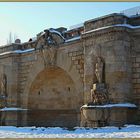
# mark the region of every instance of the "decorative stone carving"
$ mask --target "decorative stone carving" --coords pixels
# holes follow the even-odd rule
[[[52,28],[48,29],[43,31],[45,31],[45,38],[47,46],[51,46],[52,45],[56,47],[58,47],[60,43],[61,44],[64,43],[65,39],[61,34],[61,33],[56,30]]]
[[[91,98],[92,102],[91,103],[95,105],[99,105],[104,104],[108,102],[107,91],[106,85],[103,83],[96,83],[98,84],[93,84],[93,89],[91,89]]]
[[[45,45],[45,35],[38,35],[37,38],[37,42],[36,49],[42,49]]]
[[[6,101],[7,95],[7,78],[5,74],[2,74],[1,78],[0,89],[1,87],[0,98],[0,108],[5,107],[7,103]]]
[[[1,95],[5,96],[6,98],[7,94],[7,78],[5,74],[2,75],[1,84]]]
[[[52,35],[49,30],[45,30],[45,41],[47,46],[56,45],[57,45],[56,41],[54,40]]]
[[[97,57],[97,61],[95,65],[95,74],[97,79],[97,83],[95,83],[93,84],[93,88],[91,90],[91,103],[88,104],[100,105],[105,104],[108,102],[108,98],[107,94],[108,92],[107,87],[105,83],[103,83],[104,79],[103,81],[103,75],[105,74],[104,69],[104,62],[102,58],[101,57]]]
[[[51,65],[51,66],[55,65],[56,59],[57,48],[59,47],[59,44],[63,43],[65,39],[64,38],[59,32],[54,29],[48,29],[43,31],[45,32],[43,33],[38,34],[38,42],[36,48],[36,49],[40,49],[44,63],[45,67],[47,65]]]
[[[43,48],[45,49],[41,49],[42,57],[44,61],[44,64],[45,66],[50,65],[52,66],[55,65],[56,60],[56,56],[57,50],[56,48],[52,46],[48,46],[48,47]]]
[[[97,62],[95,66],[95,73],[98,83],[102,83],[103,81],[103,68],[104,64],[102,58],[101,57],[97,57]]]
[[[55,65],[56,59],[56,53],[57,51],[55,47],[49,47],[46,51],[46,56],[47,64],[52,65],[52,66]]]
[[[93,87],[91,89],[91,101],[86,105],[88,106],[83,106],[81,110],[82,117],[81,118],[81,126],[92,127],[98,127],[107,125],[109,116],[109,110],[107,109],[102,106],[109,103],[108,94],[108,90],[107,85],[103,82],[105,81],[103,77],[105,75],[104,66],[104,62],[102,58],[100,58],[102,57],[97,57],[97,63],[96,61],[94,72],[96,76],[97,80],[97,82],[95,83],[93,83]],[[101,49],[102,48],[98,47],[99,50],[98,55],[100,56],[101,54]]]

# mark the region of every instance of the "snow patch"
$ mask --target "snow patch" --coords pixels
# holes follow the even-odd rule
[[[5,108],[0,109],[0,111],[11,111],[24,110],[28,110],[26,109],[19,108],[15,108],[13,107],[14,108],[9,108],[5,107]]]
[[[82,37],[78,36],[76,37],[74,37],[70,39],[65,40],[65,44],[66,43],[73,41],[78,40]]]
[[[140,126],[138,125],[126,125],[120,129],[117,127],[111,127],[111,126],[96,128],[91,128],[75,127],[73,130],[69,131],[69,130],[65,128],[55,127],[47,127],[49,128],[41,127],[23,127],[5,126],[0,126],[0,138],[140,138]]]
[[[61,33],[57,31],[52,28],[51,29],[50,27],[49,32],[57,34],[64,40],[66,39],[61,35]]]
[[[113,27],[126,27],[132,29],[136,29],[140,28],[140,26],[133,26],[129,24],[117,24],[115,25],[107,26],[95,29],[85,32],[82,34],[87,34],[93,32],[102,30],[107,29]]]
[[[119,103],[117,104],[112,104],[98,105],[84,105],[80,108],[85,107],[90,107],[93,108],[91,107],[96,108],[106,108],[119,107],[129,107],[134,108],[138,107],[134,104],[128,103]]]
[[[9,54],[14,54],[15,53],[20,54],[34,51],[36,49],[32,48],[31,49],[21,50],[7,51],[9,52],[0,53],[0,57],[1,56]]]
[[[7,51],[9,52],[0,53],[0,56],[4,55],[11,54],[14,52],[12,51]]]
[[[22,53],[31,52],[35,50],[36,49],[32,48],[30,49],[22,50],[18,50],[12,51],[15,53]]]

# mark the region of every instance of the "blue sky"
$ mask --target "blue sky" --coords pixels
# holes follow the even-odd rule
[[[14,37],[14,34],[20,38],[22,42],[27,41],[31,37],[33,37],[40,32],[47,28],[56,28],[61,26],[69,28],[68,27],[70,26],[84,22],[84,21],[98,17],[112,13],[119,12],[126,9],[138,6],[140,6],[140,2],[6,2],[0,2],[0,18],[1,16],[0,25],[0,45],[6,44],[6,41],[8,38],[11,31]]]

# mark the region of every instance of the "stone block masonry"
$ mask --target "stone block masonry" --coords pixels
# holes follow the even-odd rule
[[[140,54],[137,54],[136,52],[135,56],[132,57],[132,72],[133,72],[132,76],[132,80],[134,92],[135,95],[139,95],[138,96],[134,96],[137,98],[140,94]]]
[[[26,111],[13,114],[11,112],[5,113],[8,115],[3,116],[2,120],[5,124],[9,124],[11,120],[12,124],[19,125],[54,126],[70,127],[79,126],[81,121],[84,126],[96,127],[97,126],[113,125],[120,126],[131,122],[139,124],[140,122],[139,116],[140,114],[140,43],[139,39],[140,37],[140,16],[137,17],[137,22],[135,22],[136,17],[130,17],[120,14],[111,14],[106,16],[84,22],[82,26],[69,30],[62,27],[57,29],[47,29],[36,35],[36,39],[23,43],[15,43],[0,47],[0,100],[3,107],[18,107],[27,109]],[[120,103],[127,104],[131,104],[133,107],[128,106],[117,107],[106,109],[107,104],[115,104],[120,105]],[[84,114],[81,114],[81,107],[90,103],[96,103],[94,107],[93,106],[87,110],[82,109]],[[99,84],[107,85],[101,90],[96,90],[92,87]],[[100,97],[100,103],[98,98],[91,99],[91,89],[94,96]],[[105,104],[105,110],[99,105],[101,103]],[[107,97],[103,103],[103,97]],[[101,96],[104,92],[106,96]],[[107,114],[103,112],[107,110]],[[104,117],[109,114],[109,117]],[[99,113],[100,117],[96,114]],[[99,107],[97,108],[97,103]]]
[[[69,52],[68,55],[68,56],[72,58],[71,59],[77,70],[80,75],[82,82],[85,82],[83,81],[84,75],[84,56],[83,51],[77,51],[73,52]]]

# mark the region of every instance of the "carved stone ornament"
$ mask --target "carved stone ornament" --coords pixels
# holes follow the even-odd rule
[[[103,81],[103,67],[104,65],[103,61],[101,57],[97,57],[97,61],[95,65],[95,73],[98,83],[102,83]]]

